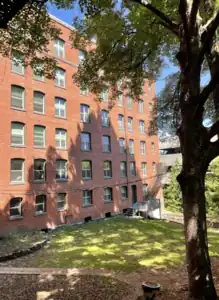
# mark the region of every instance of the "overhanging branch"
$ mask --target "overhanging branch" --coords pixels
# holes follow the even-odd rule
[[[171,18],[161,11],[155,7],[151,4],[150,5],[149,1],[143,0],[131,0],[134,2],[140,4],[145,7],[149,10],[155,15],[161,19],[163,26],[165,23],[165,27],[172,31],[175,35],[179,36],[179,25],[172,21]]]
[[[219,135],[219,121],[216,122],[210,127],[208,131],[209,133],[209,140],[216,135]]]
[[[199,8],[201,1],[202,0],[193,0],[191,11],[190,16],[190,27],[193,28],[194,28],[195,24],[196,24],[197,16]]]
[[[211,79],[208,84],[202,91],[200,95],[199,102],[199,107],[203,106],[207,100],[208,98],[215,88],[218,83],[219,85],[219,67],[218,65],[218,69],[215,73],[211,78]]]
[[[209,163],[218,156],[219,156],[219,140],[215,141],[217,142],[210,143],[208,151],[208,163]]]

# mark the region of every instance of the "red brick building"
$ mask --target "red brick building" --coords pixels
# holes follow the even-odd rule
[[[102,217],[107,213],[119,213],[136,201],[142,200],[156,179],[156,166],[159,160],[158,136],[148,136],[149,117],[155,93],[154,84],[145,83],[144,94],[138,103],[123,94],[113,108],[109,110],[107,90],[103,91],[103,102],[97,102],[94,95],[85,90],[80,90],[72,81],[72,75],[77,69],[82,53],[77,49],[72,49],[69,39],[71,27],[63,22],[53,18],[57,25],[62,31],[61,39],[50,43],[50,55],[55,55],[58,62],[57,76],[55,80],[51,80],[35,75],[30,67],[24,68],[20,65],[15,64],[10,59],[0,58],[0,93],[1,97],[0,106],[1,121],[0,134],[0,231],[6,231],[17,227],[39,228],[54,227],[59,224],[75,222],[89,217],[94,218]]]

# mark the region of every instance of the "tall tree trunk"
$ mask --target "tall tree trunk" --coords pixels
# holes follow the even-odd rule
[[[208,148],[205,137],[206,130],[199,121],[194,124],[191,120],[182,125],[179,136],[182,144],[183,167],[178,179],[181,187],[183,200],[184,218],[184,225],[186,249],[186,255],[188,276],[189,292],[190,299],[207,300],[216,300],[217,299],[216,291],[214,286],[208,249],[206,218],[205,179],[205,175],[208,167],[207,154],[207,150]]]

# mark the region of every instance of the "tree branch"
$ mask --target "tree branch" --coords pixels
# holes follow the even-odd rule
[[[219,135],[219,121],[215,122],[208,130],[209,136],[209,140],[216,135]]]
[[[208,163],[209,163],[218,156],[219,156],[219,140],[215,141],[217,142],[210,143],[208,153]]]
[[[145,7],[149,10],[155,15],[161,19],[162,23],[162,25],[166,24],[165,27],[172,31],[176,36],[179,36],[179,25],[174,22],[164,13],[149,3],[149,1],[145,0],[131,0],[134,2],[140,4]]]
[[[201,37],[202,43],[202,47],[198,56],[197,62],[197,66],[198,66],[203,62],[204,58],[205,55],[212,43],[213,38],[217,29],[219,25],[219,11],[217,11],[214,15],[202,28],[202,32],[203,32]]]
[[[213,74],[208,84],[202,91],[200,95],[199,102],[198,106],[200,107],[204,105],[207,100],[209,96],[213,91],[216,87],[217,84],[219,84],[219,67],[218,65],[218,70],[216,71],[214,75]]]
[[[198,12],[201,1],[202,0],[193,0],[191,11],[190,16],[190,27],[193,28],[194,28],[195,22],[196,24],[197,16]]]

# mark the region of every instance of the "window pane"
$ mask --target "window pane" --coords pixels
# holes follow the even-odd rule
[[[127,104],[129,109],[133,108],[132,107],[132,98],[129,96],[127,96]]]
[[[10,201],[10,216],[22,216],[22,198],[12,198]]]
[[[101,97],[102,101],[107,103],[108,101],[108,88],[104,88],[101,93]]]
[[[119,106],[123,106],[123,94],[119,94],[118,97],[118,104]]]
[[[44,81],[44,75],[40,73],[42,73],[44,69],[44,67],[42,63],[40,65],[40,63],[36,66],[34,66],[33,73],[33,79],[35,80]]]
[[[11,64],[12,72],[14,72],[20,74],[24,74],[24,68],[23,59],[23,55],[20,53],[16,51],[13,51],[12,60],[12,66]]]
[[[45,147],[45,128],[41,126],[34,126],[34,146],[37,147],[41,148]]]
[[[56,163],[56,179],[59,180],[66,180],[67,178],[67,161],[63,160],[57,160]]]
[[[65,71],[59,68],[56,69],[55,81],[55,85],[61,87],[63,87],[64,89],[65,85]]]
[[[36,214],[41,214],[46,212],[46,195],[38,195],[40,196],[36,196],[35,209]]]
[[[43,113],[44,113],[44,94],[39,92],[34,92],[34,112]]]
[[[80,107],[80,116],[81,122],[88,123],[89,123],[90,119],[89,118],[89,107],[90,106],[86,105],[81,104]]]
[[[24,145],[24,124],[18,123],[12,123],[11,126],[11,144],[14,145]]]
[[[91,147],[90,134],[88,133],[82,133],[81,136],[81,150],[84,151],[91,151]]]
[[[123,200],[128,198],[128,191],[126,186],[122,186],[124,187],[121,187],[121,197]]]
[[[34,180],[37,181],[44,181],[46,176],[45,175],[45,164],[46,164],[45,160],[35,159],[34,162]]]
[[[24,88],[16,86],[12,86],[11,89],[11,105],[13,108],[24,109]]]
[[[58,210],[65,209],[66,207],[66,193],[58,193],[57,196],[57,208]]]
[[[64,58],[65,56],[65,43],[64,41],[60,39],[56,39],[54,43],[54,50],[55,56]]]
[[[109,202],[112,201],[112,189],[110,188],[105,188],[104,191],[104,200],[105,202]]]
[[[85,179],[91,179],[92,177],[92,171],[91,162],[89,161],[82,161],[82,178]]]
[[[24,161],[20,159],[12,159],[11,162],[11,182],[16,183],[20,183],[24,181]]]
[[[126,177],[127,175],[127,171],[126,162],[120,162],[120,176],[122,177]]]
[[[93,204],[92,203],[92,191],[85,190],[84,192],[83,190],[83,204],[84,206],[89,205]]]
[[[121,138],[119,140],[120,149],[120,153],[124,153],[125,151],[125,139]]]
[[[102,136],[102,148],[103,152],[110,152],[111,150],[111,144],[110,137],[108,136]]]
[[[104,110],[102,110],[101,114],[102,122],[102,126],[109,127],[109,112]]]
[[[57,98],[56,96],[55,101],[55,116],[62,118],[66,118],[66,101],[64,99],[60,98]]]
[[[56,148],[62,149],[66,149],[67,147],[67,135],[66,130],[60,129],[56,129]]]

